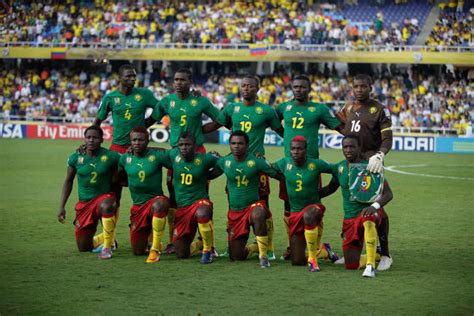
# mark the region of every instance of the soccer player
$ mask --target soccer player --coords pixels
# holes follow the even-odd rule
[[[143,255],[146,251],[148,243],[148,237],[152,231],[152,243],[148,257],[146,261],[148,264],[160,261],[160,245],[166,223],[166,218],[169,206],[168,198],[163,193],[161,184],[162,182],[162,168],[168,166],[168,157],[166,151],[159,151],[148,148],[149,136],[147,129],[141,125],[132,129],[130,136],[132,153],[123,154],[120,158],[118,170],[118,175],[127,175],[132,200],[130,233],[132,248],[135,255]]]
[[[173,178],[177,207],[174,226],[175,228],[174,241],[176,254],[178,258],[188,258],[191,254],[191,244],[198,228],[202,240],[203,248],[200,262],[203,264],[211,263],[213,259],[211,249],[213,245],[213,229],[212,225],[213,205],[209,198],[207,187],[207,176],[216,163],[218,158],[211,154],[196,152],[196,145],[194,135],[189,132],[183,132],[178,141],[178,148],[169,152],[169,156],[173,173]]]
[[[307,154],[308,158],[319,159],[319,141],[318,136],[320,125],[323,124],[327,127],[334,130],[340,130],[342,126],[341,122],[337,119],[328,107],[324,104],[316,103],[309,101],[309,95],[311,87],[310,79],[304,75],[296,75],[292,81],[292,88],[294,95],[294,100],[283,103],[277,106],[276,111],[279,119],[283,121],[284,133],[284,152],[286,158],[291,158],[291,140],[296,136],[303,136],[307,142]],[[285,203],[285,207],[284,222],[289,235],[289,227],[290,205],[284,182],[280,183],[280,197]],[[288,249],[283,258],[289,259],[290,249]]]
[[[112,176],[117,168],[119,158],[119,154],[101,147],[103,140],[103,131],[100,127],[94,126],[90,126],[84,131],[85,143],[85,154],[80,154],[76,152],[70,155],[68,162],[67,174],[63,185],[59,210],[57,217],[59,222],[65,223],[66,213],[65,206],[72,190],[75,176],[77,175],[79,200],[75,207],[76,213],[76,217],[74,221],[76,241],[79,251],[91,251],[96,245],[94,245],[94,235],[96,231],[99,220],[102,220],[103,232],[103,247],[99,257],[101,259],[110,259],[112,256],[112,245],[116,222],[115,218],[116,206],[115,194],[112,191],[111,186]]]
[[[252,243],[248,248],[246,245],[252,225],[256,236],[261,268],[266,268],[271,267],[267,256],[268,244],[268,233],[266,220],[272,216],[266,205],[265,201],[260,199],[258,190],[259,184],[259,176],[262,172],[279,180],[284,180],[283,176],[273,169],[270,164],[261,158],[257,158],[254,154],[248,152],[249,138],[247,134],[242,131],[238,130],[231,133],[229,140],[231,155],[226,156],[219,159],[209,178],[212,179],[224,173],[227,179],[229,204],[228,221],[228,238],[229,256],[231,260],[244,260],[255,250]]]
[[[375,271],[377,240],[377,226],[380,225],[383,213],[383,207],[392,199],[393,195],[387,181],[381,180],[382,191],[374,202],[362,201],[361,196],[367,193],[372,193],[374,189],[380,190],[380,186],[376,185],[378,175],[368,174],[356,175],[355,180],[350,168],[355,168],[357,164],[362,164],[365,170],[368,161],[361,156],[361,144],[357,135],[349,135],[344,137],[342,144],[343,153],[346,159],[333,166],[333,177],[330,183],[319,191],[322,197],[326,196],[336,191],[340,185],[343,201],[344,219],[342,228],[344,260],[346,269],[358,269],[360,265],[359,261],[364,243],[365,242],[367,260],[365,269],[363,273],[363,277],[375,277]]]
[[[361,153],[364,159],[368,159],[368,170],[371,172],[380,173],[383,169],[383,164],[384,156],[391,150],[393,136],[391,126],[390,113],[384,106],[377,101],[370,98],[372,81],[370,76],[366,75],[358,75],[354,77],[352,89],[356,101],[347,103],[337,115],[343,121],[344,125],[342,132],[345,135],[353,134],[358,135],[361,142]],[[388,232],[389,234],[389,219],[387,213],[383,211],[381,223],[378,227],[379,240],[381,248],[381,260],[377,270],[388,270],[393,261],[389,253]]]
[[[304,136],[294,136],[290,143],[290,152],[291,158],[285,157],[275,162],[273,166],[276,170],[284,175],[289,200],[291,208],[290,212],[289,221],[291,260],[293,265],[303,265],[307,263],[311,272],[318,272],[319,268],[317,260],[323,229],[323,216],[326,208],[321,203],[318,191],[321,173],[332,173],[332,166],[324,161],[319,159],[315,159],[307,157],[307,142]],[[308,259],[305,258],[305,246],[308,251]]]
[[[257,101],[257,95],[260,85],[259,79],[253,75],[247,75],[242,78],[240,86],[240,92],[242,96],[242,102],[232,103],[226,106],[220,113],[216,122],[211,123],[204,127],[204,132],[212,131],[222,126],[229,127],[231,131],[235,131],[239,130],[245,132],[249,138],[248,152],[260,156],[264,157],[265,153],[264,144],[265,133],[267,128],[271,128],[278,134],[283,137],[283,129],[274,109],[267,105]],[[262,173],[259,177],[260,184],[259,187],[259,193],[260,199],[265,201],[268,208],[269,206],[270,183],[269,178],[266,174]],[[273,234],[273,221],[270,217],[267,224],[269,229],[269,260],[274,259],[272,236]]]
[[[189,69],[182,68],[175,73],[173,83],[175,93],[169,95],[161,99],[151,115],[146,121],[147,126],[151,125],[156,121],[160,121],[165,115],[169,115],[170,121],[170,144],[172,148],[177,148],[179,137],[184,132],[189,132],[195,137],[195,141],[197,146],[196,151],[200,153],[206,153],[203,146],[204,140],[203,134],[202,117],[204,113],[213,120],[216,120],[219,113],[218,109],[213,105],[209,99],[203,96],[198,96],[191,93],[192,74]],[[168,170],[167,184],[170,195],[171,208],[168,216],[169,224],[170,240],[172,239],[174,210],[176,205],[172,180],[172,171]],[[171,242],[165,249],[165,253],[170,253],[174,252]]]

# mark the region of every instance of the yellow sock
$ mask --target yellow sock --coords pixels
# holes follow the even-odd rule
[[[175,217],[176,209],[172,208],[169,208],[167,217],[168,221],[169,243],[171,244],[173,239],[174,227],[174,221]]]
[[[317,225],[315,228],[311,229],[305,229],[304,232],[308,253],[308,260],[315,259],[316,259],[319,248],[319,245],[317,241],[318,239],[319,228]]]
[[[363,223],[364,227],[364,237],[366,249],[367,259],[367,264],[371,264],[374,268],[375,267],[376,255],[376,249],[377,245],[378,237],[376,226],[374,222],[370,221],[367,221]]]
[[[118,223],[120,211],[120,207],[117,207],[115,214],[115,228],[116,228]],[[117,229],[115,229],[113,234],[112,239],[114,242],[116,239],[116,235]]]
[[[212,246],[210,247],[215,247],[214,231],[214,227],[212,219],[211,221],[210,219],[209,224],[211,227],[211,238]]]
[[[329,254],[325,248],[324,249],[323,244],[320,243],[320,245],[318,253],[317,258],[325,259],[325,260],[329,258]]]
[[[115,216],[110,216],[112,217],[102,217],[103,235],[103,241],[104,245],[103,248],[111,248],[111,246],[113,242],[114,234],[116,223]]]
[[[159,252],[161,240],[163,236],[164,230],[166,223],[166,217],[159,217],[153,216],[152,223],[153,238],[152,245],[150,250],[154,250]]]
[[[273,242],[274,226],[272,217],[271,217],[267,219],[266,220],[267,229],[268,243],[268,250],[270,251],[274,251]]]
[[[190,255],[192,256],[197,254],[201,252],[201,250],[203,247],[203,243],[200,239],[193,241],[190,246]]]
[[[253,243],[246,246],[246,247],[248,251],[247,259],[248,258],[249,258],[254,254],[258,252],[259,252],[259,248],[257,243]]]
[[[365,267],[367,263],[367,256],[366,254],[362,254],[360,257],[359,262],[359,269]],[[376,253],[375,259],[377,260],[375,261],[379,261],[380,259],[380,254]]]
[[[257,243],[259,252],[259,257],[262,257],[267,256],[268,246],[268,236],[256,236]]]
[[[211,251],[212,243],[212,226],[209,221],[205,223],[198,223],[198,227],[203,243],[203,251]]]
[[[104,243],[104,237],[103,233],[102,233],[95,235],[93,238],[93,247],[96,248],[100,245]]]

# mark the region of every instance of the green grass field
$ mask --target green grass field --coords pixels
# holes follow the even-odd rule
[[[411,174],[387,173],[395,198],[387,208],[391,220],[390,241],[394,263],[391,270],[378,273],[375,279],[361,278],[362,271],[347,271],[342,267],[323,261],[320,273],[309,273],[305,267],[292,267],[289,262],[275,261],[270,269],[260,269],[257,258],[244,262],[231,262],[226,258],[218,258],[212,265],[200,265],[198,257],[179,261],[173,256],[162,256],[162,261],[154,265],[144,264],[145,257],[134,257],[131,253],[128,230],[128,212],[130,201],[128,190],[124,191],[122,214],[118,229],[119,249],[109,261],[99,261],[96,254],[78,252],[75,245],[72,222],[77,193],[73,192],[68,204],[68,225],[60,225],[56,219],[61,187],[65,174],[67,157],[80,143],[72,141],[12,140],[0,139],[0,270],[0,315],[33,314],[100,314],[227,315],[305,314],[450,314],[472,315],[474,311],[474,262],[472,201],[474,180],[474,156],[425,153],[410,153],[392,152],[387,156],[386,164]],[[330,243],[340,254],[341,241],[339,237],[342,216],[340,192],[324,200],[327,207],[323,240]],[[219,250],[223,250],[226,244],[225,225],[227,209],[223,177],[211,183],[211,197],[215,205],[216,244]],[[287,246],[282,221],[282,203],[277,199],[278,184],[273,180],[271,207],[275,220],[275,248],[278,257]],[[334,150],[323,150],[321,157],[330,162],[342,160],[342,152]],[[282,154],[282,148],[268,148],[268,160],[273,161]],[[209,145],[208,149],[215,149],[222,153],[228,152],[227,146]],[[452,179],[447,176],[459,177],[464,179]]]

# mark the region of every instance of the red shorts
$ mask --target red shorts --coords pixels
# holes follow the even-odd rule
[[[130,229],[130,233],[131,241],[133,242],[139,239],[148,239],[149,234],[152,230],[152,216],[153,218],[152,206],[155,201],[159,199],[166,200],[167,202],[168,198],[165,196],[156,196],[145,203],[141,205],[133,205],[131,208],[130,222],[131,220]]]
[[[372,215],[368,217],[363,217],[360,213],[357,217],[349,219],[344,219],[343,222],[342,232],[343,240],[343,250],[353,249],[362,250],[364,242],[364,230],[363,223],[367,221],[373,221],[378,226],[382,217],[383,211],[382,208],[377,211],[376,215]]]
[[[270,211],[267,208],[265,201],[260,200],[252,204],[246,208],[239,211],[229,210],[228,213],[228,225],[227,229],[229,241],[234,240],[243,235],[249,235],[250,231],[250,221],[253,210],[257,207],[263,207],[267,212],[267,217],[265,218],[270,218],[272,215]]]
[[[189,235],[194,238],[197,228],[198,223],[195,215],[199,207],[203,205],[209,206],[212,212],[213,206],[211,201],[207,199],[201,199],[190,205],[183,207],[177,208],[175,216],[174,225],[173,238],[173,242],[177,240],[182,239],[185,235]]]
[[[110,147],[108,148],[111,150],[119,153],[122,154],[126,153],[130,146],[131,145],[120,145],[112,143]]]
[[[301,210],[297,212],[292,212],[290,213],[289,222],[289,228],[290,230],[289,235],[292,236],[298,234],[304,233],[304,215],[307,210],[312,207],[317,207],[321,212],[322,217],[324,216],[325,210],[325,206],[319,203],[314,203],[316,204],[312,204],[308,205]]]
[[[289,201],[286,185],[286,182],[284,181],[280,181],[279,184],[279,190],[280,188],[279,194],[279,198],[284,201]],[[322,188],[322,174],[320,174],[319,184],[319,188]]]
[[[90,235],[94,235],[96,231],[98,223],[101,217],[99,205],[106,199],[112,199],[115,203],[115,195],[112,191],[98,196],[95,198],[86,202],[79,201],[75,206],[76,216],[74,221],[75,229],[75,233],[76,237],[81,236]]]
[[[173,181],[173,169],[168,169],[167,174],[167,185],[168,189],[170,188],[174,188]],[[205,154],[206,152],[206,150],[204,146],[197,146],[195,152],[198,153]],[[170,199],[170,208],[176,208],[176,202],[174,199]]]

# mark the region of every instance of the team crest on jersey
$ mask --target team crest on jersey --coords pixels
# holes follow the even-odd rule
[[[288,163],[286,167],[287,170],[290,171],[292,170],[292,164]]]
[[[132,160],[132,157],[127,157],[127,161],[126,159],[127,164],[131,164]]]
[[[255,112],[258,114],[262,114],[263,112],[263,108],[261,107],[256,107]]]
[[[287,105],[286,107],[286,111],[290,111],[291,110],[293,106],[291,105]]]
[[[84,157],[80,156],[78,158],[78,164],[83,164],[84,162]]]
[[[309,163],[308,166],[308,170],[311,170],[312,171],[316,169],[316,165],[313,163]]]
[[[371,176],[369,175],[364,175],[363,177],[362,175],[361,190],[363,192],[368,191],[371,185]]]
[[[100,160],[103,162],[107,162],[108,158],[106,155],[102,155],[104,156],[101,156]]]
[[[181,161],[181,157],[179,156],[178,155],[175,159],[175,162],[178,163]]]
[[[194,106],[192,107],[197,106],[198,103],[197,100],[193,100],[195,99],[191,100],[191,106]]]
[[[202,160],[199,158],[195,158],[194,163],[196,166],[200,166],[202,164]]]
[[[170,107],[173,108],[175,107],[176,103],[173,99],[171,102],[170,100]]]
[[[120,105],[121,102],[119,97],[115,97],[114,100],[114,104],[116,105]]]
[[[313,106],[312,106],[308,108],[308,111],[311,112],[315,112],[316,110],[317,109]]]
[[[227,160],[225,164],[226,167],[229,168],[230,168],[231,164],[231,161],[229,160]]]
[[[338,171],[339,174],[343,174],[344,168],[343,166],[339,166]]]
[[[134,99],[136,99],[134,100],[138,102],[142,100],[142,96],[140,94],[136,94],[138,95],[135,95]]]
[[[234,111],[234,113],[239,113],[240,111],[240,106],[235,106]]]
[[[376,113],[377,110],[376,107],[371,107],[369,110],[370,114],[372,114]]]
[[[250,168],[255,166],[255,161],[251,160],[250,159],[247,163],[247,166]]]
[[[150,155],[148,158],[149,161],[152,162],[156,160],[156,156],[154,155]]]

